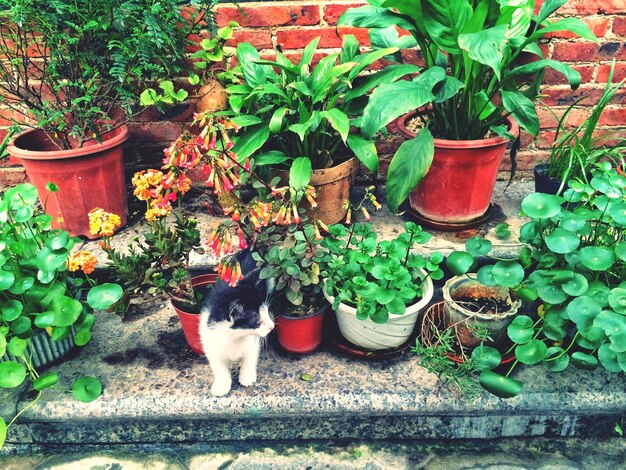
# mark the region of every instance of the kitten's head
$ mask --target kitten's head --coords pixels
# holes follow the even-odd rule
[[[244,334],[252,334],[261,337],[267,336],[274,329],[274,323],[267,304],[264,302],[258,305],[248,303],[241,300],[231,302],[229,314],[229,319],[231,322],[231,329],[238,330]]]

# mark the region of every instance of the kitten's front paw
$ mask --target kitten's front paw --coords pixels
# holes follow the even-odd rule
[[[231,388],[231,383],[229,382],[221,381],[216,381],[212,384],[211,389],[211,394],[216,397],[223,396],[228,394]]]
[[[255,370],[251,371],[241,371],[240,374],[239,378],[239,382],[241,385],[246,387],[251,386],[257,381],[257,375]]]

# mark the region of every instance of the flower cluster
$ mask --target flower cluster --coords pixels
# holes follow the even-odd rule
[[[95,236],[102,237],[111,237],[121,225],[121,219],[119,215],[114,214],[107,212],[100,208],[95,208],[88,212],[90,233]]]
[[[134,195],[140,200],[148,202],[148,208],[145,214],[145,218],[149,221],[165,217],[171,213],[172,209],[172,203],[178,201],[178,195],[183,195],[190,190],[191,181],[184,173],[170,172],[166,174],[158,170],[149,169],[135,173],[132,179],[132,183],[134,187]]]
[[[242,271],[239,262],[234,259],[225,259],[220,262],[216,268],[216,270],[221,280],[222,280],[232,287],[236,286],[243,277]]]
[[[70,255],[67,261],[67,266],[69,271],[73,272],[81,270],[86,274],[90,274],[94,271],[97,264],[97,259],[94,254],[87,250],[84,250]]]

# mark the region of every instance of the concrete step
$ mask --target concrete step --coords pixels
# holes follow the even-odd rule
[[[475,395],[464,396],[421,367],[418,358],[408,350],[394,359],[376,360],[361,359],[346,355],[328,338],[315,355],[291,357],[270,341],[258,367],[259,382],[251,388],[237,386],[225,397],[215,398],[210,395],[212,377],[206,360],[188,349],[176,315],[167,301],[156,299],[141,303],[133,314],[123,319],[109,313],[98,313],[93,340],[72,359],[55,367],[63,382],[46,392],[44,398],[27,410],[10,430],[6,447],[64,444],[97,444],[120,445],[131,443],[189,443],[264,440],[270,441],[336,439],[362,440],[397,439],[483,439],[523,436],[609,436],[626,415],[626,377],[622,374],[613,375],[603,370],[588,372],[572,369],[559,374],[548,374],[539,367],[519,369],[513,376],[526,383],[523,392],[513,399],[503,400],[478,390]],[[98,376],[105,387],[102,396],[92,403],[77,402],[68,392],[71,382],[82,375]],[[1,391],[0,413],[7,421],[32,401],[20,391]],[[521,196],[531,188],[518,183],[504,198],[501,184],[496,194],[505,216],[516,214]],[[437,234],[431,245],[438,247],[460,247],[465,239],[454,234]],[[376,227],[383,232],[391,235],[403,222],[390,216]],[[501,243],[502,252],[517,249],[514,243]],[[508,217],[517,228],[522,221],[518,218]],[[479,230],[493,236],[493,230],[487,227]],[[302,381],[303,373],[311,375],[312,381]],[[125,233],[136,233],[138,227],[132,226]]]

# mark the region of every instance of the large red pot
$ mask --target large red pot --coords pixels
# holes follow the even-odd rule
[[[321,309],[309,315],[295,317],[280,315],[276,316],[275,321],[276,329],[278,340],[281,345],[287,352],[299,354],[308,354],[314,352],[321,342],[324,318],[325,313],[330,305],[326,304]]]
[[[453,226],[469,223],[482,217],[488,211],[499,168],[509,140],[502,137],[497,136],[481,140],[463,140],[459,141],[440,139],[434,139],[435,152],[432,164],[426,175],[409,197],[410,207],[426,220],[432,221],[444,229],[446,223]],[[415,112],[403,116],[399,122],[399,129],[407,138],[413,138],[416,134],[406,129],[406,124],[415,116]],[[510,116],[507,121],[510,133],[516,136],[520,130],[517,124]]]
[[[121,216],[122,225],[125,225],[128,213],[124,173],[123,144],[129,137],[128,126],[122,126],[103,134],[101,144],[94,140],[87,142],[83,147],[67,150],[59,150],[42,130],[30,129],[16,136],[8,147],[8,152],[13,156],[20,159],[27,172],[30,182],[37,187],[40,200],[45,207],[46,213],[53,217],[52,227],[65,229],[73,236],[79,235],[91,238],[95,238],[89,231],[88,214],[91,209],[98,207]],[[49,193],[45,185],[50,182],[55,183],[59,188],[59,192]],[[56,219],[62,217],[62,224]]]
[[[199,330],[201,314],[187,312],[179,308],[172,302],[172,306],[178,315],[180,320],[182,329],[189,346],[195,352],[204,356]],[[191,283],[194,288],[201,288],[215,283],[218,277],[217,274],[204,274],[192,278]]]

